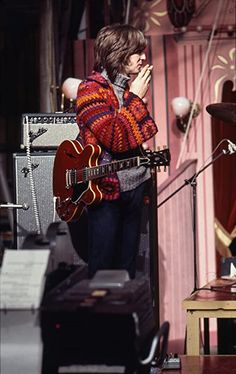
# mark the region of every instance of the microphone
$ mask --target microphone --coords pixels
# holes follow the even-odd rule
[[[25,203],[21,204],[6,203],[4,204],[0,204],[0,208],[9,208],[20,209],[27,210],[29,209],[29,205]]]
[[[227,138],[228,146],[229,154],[232,154],[236,152],[236,144],[235,144],[231,141],[228,139]]]

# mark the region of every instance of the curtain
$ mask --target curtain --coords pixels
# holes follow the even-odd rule
[[[40,48],[39,46],[40,54],[39,60],[40,62],[40,112],[54,112],[60,110],[61,92],[60,90],[63,82],[66,78],[74,76],[73,55],[73,40],[77,39],[78,30],[84,9],[85,0],[42,0],[40,12],[40,28],[39,32]]]
[[[53,1],[49,0],[41,0],[40,18],[39,41],[39,62],[40,106],[40,113],[49,112],[55,112],[57,109],[57,89],[55,57],[54,29],[53,14]]]

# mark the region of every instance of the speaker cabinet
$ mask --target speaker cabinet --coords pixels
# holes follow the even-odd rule
[[[55,211],[54,207],[52,185],[52,177],[55,152],[51,151],[47,152],[33,152],[30,157],[31,163],[28,163],[26,153],[13,154],[13,167],[15,179],[15,200],[16,204],[25,204],[28,206],[28,210],[20,209],[15,209],[15,225],[14,236],[15,246],[17,249],[21,248],[23,242],[29,233],[38,233],[38,228],[40,228],[40,233],[45,235],[50,224],[55,221],[60,221],[60,220]],[[29,164],[32,169],[32,178],[30,178]]]

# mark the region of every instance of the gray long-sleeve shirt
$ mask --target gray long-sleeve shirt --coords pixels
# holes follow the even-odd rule
[[[120,188],[121,192],[129,191],[137,187],[145,181],[150,178],[150,170],[144,166],[140,166],[129,169],[124,170],[117,172],[118,180],[119,178]],[[127,85],[130,78],[122,74],[118,74],[113,84],[112,85],[119,102],[121,108],[123,104],[123,99],[124,91]],[[105,70],[102,73],[102,74],[106,80],[110,81],[107,74]]]

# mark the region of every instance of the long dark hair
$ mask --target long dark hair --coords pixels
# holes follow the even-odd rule
[[[147,42],[142,32],[134,27],[127,24],[123,25],[119,24],[113,24],[115,25],[104,26],[98,33],[95,41],[94,48],[94,70],[100,72],[104,69],[107,71],[109,79],[113,82],[117,74],[123,71],[125,66],[128,62],[129,57],[133,54],[138,53],[142,53],[147,46]]]

